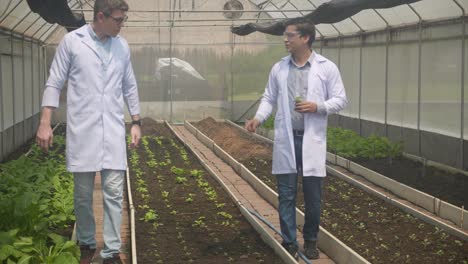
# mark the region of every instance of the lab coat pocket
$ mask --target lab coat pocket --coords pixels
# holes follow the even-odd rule
[[[310,114],[306,116],[305,124],[306,128],[306,135],[305,136],[310,138],[318,142],[325,142],[326,140],[327,117],[322,116],[314,114]]]
[[[308,90],[310,102],[311,101],[318,103],[325,101],[326,95],[326,80],[324,76],[323,76],[319,73],[315,74],[315,76],[314,74],[309,83],[309,88]]]
[[[277,141],[284,141],[286,137],[287,140],[286,129],[284,128],[285,126],[285,120],[283,115],[278,114],[275,116],[274,129],[274,140]]]

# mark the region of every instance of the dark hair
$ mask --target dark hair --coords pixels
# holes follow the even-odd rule
[[[102,12],[105,16],[109,16],[112,14],[113,10],[117,10],[128,11],[129,7],[125,0],[95,0],[94,11],[94,20],[96,20],[97,13]]]
[[[297,17],[287,20],[284,24],[286,29],[287,26],[293,25],[297,27],[297,31],[299,32],[301,36],[309,36],[309,40],[308,43],[311,48],[312,44],[315,40],[316,35],[315,24],[303,17]]]

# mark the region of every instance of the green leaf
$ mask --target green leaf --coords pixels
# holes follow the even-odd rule
[[[2,245],[0,248],[0,260],[3,264],[3,261],[8,259],[13,256],[13,257],[17,258],[21,256],[22,254],[22,253],[11,245]]]
[[[32,256],[24,255],[18,260],[17,264],[29,264],[32,258]]]
[[[57,256],[53,258],[52,264],[63,264],[65,263],[70,264],[76,264],[78,263],[78,259],[70,253],[68,252],[64,252]]]
[[[50,233],[49,232],[48,237],[52,239],[53,243],[57,245],[61,245],[65,243],[65,239],[64,237],[54,233]]]

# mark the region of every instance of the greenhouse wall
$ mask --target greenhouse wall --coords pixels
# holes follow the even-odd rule
[[[44,55],[41,43],[24,37],[18,37],[7,32],[0,32],[0,99],[0,160],[2,160],[8,155],[34,136],[38,125],[40,108],[40,98],[45,80],[44,76],[45,70]]]
[[[467,57],[466,53],[467,47],[464,21],[453,20],[432,24],[428,26],[416,26],[384,31],[348,38],[337,38],[324,41],[321,46],[322,54],[334,60],[341,70],[349,102],[348,107],[338,115],[330,117],[330,123],[334,126],[349,128],[364,136],[375,135],[387,136],[395,141],[402,141],[406,152],[467,170],[468,164],[467,139],[468,141],[466,67]]]
[[[415,26],[380,31],[356,36],[319,40],[315,44],[315,50],[335,62],[341,71],[349,102],[347,108],[337,115],[330,116],[330,125],[352,129],[363,136],[376,135],[387,136],[394,141],[402,141],[406,152],[432,160],[438,161],[459,168],[467,168],[468,111],[465,103],[467,99],[466,62],[468,58],[466,51],[468,44],[463,39],[463,20],[452,20],[419,27]],[[265,88],[269,72],[273,64],[287,54],[281,37],[257,35],[255,39],[245,39],[231,35],[228,27],[201,27],[195,32],[188,27],[160,28],[151,39],[151,43],[130,43],[133,64],[139,87],[142,115],[158,119],[166,119],[176,123],[186,120],[198,120],[206,117],[225,118],[235,121],[242,121],[253,116],[258,106],[258,101]],[[65,107],[61,105],[61,109],[56,115],[56,122],[65,121]],[[49,65],[54,53],[54,44],[47,51]],[[172,57],[173,64],[163,64]]]

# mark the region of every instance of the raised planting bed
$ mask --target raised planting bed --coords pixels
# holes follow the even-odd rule
[[[55,129],[54,145],[46,155],[37,146],[32,143],[21,148],[22,152],[15,152],[12,157],[7,158],[8,162],[0,164],[0,263],[78,263],[79,255],[79,249],[75,242],[69,240],[72,235],[74,221],[73,206],[73,176],[65,170],[65,145],[64,128]],[[24,155],[27,151],[28,155]]]
[[[354,187],[343,181],[331,176],[325,178],[323,194],[322,226],[362,256],[373,263],[468,263],[468,243],[461,240],[402,211],[396,207],[388,204],[382,200]],[[217,122],[213,119],[209,118],[194,124],[201,131],[260,178],[267,185],[276,191],[276,179],[271,174],[271,156],[272,146],[224,122]],[[303,209],[303,194],[298,191],[298,208]],[[298,190],[302,190],[301,185]]]
[[[458,173],[452,173],[438,169],[432,166],[424,166],[424,164],[404,157],[396,159],[390,164],[387,159],[350,159],[361,165],[397,181],[429,194],[459,207],[468,207],[468,196],[467,192],[468,186],[468,176]]]
[[[379,173],[353,161],[342,157],[350,157],[355,160],[358,159],[370,161],[380,162],[386,166],[398,166],[398,162],[404,161],[415,163],[414,158],[406,159],[406,154],[402,155],[401,149],[401,145],[392,143],[386,138],[373,136],[368,138],[362,138],[352,131],[334,128],[328,130],[328,147],[343,156],[336,155],[329,152],[327,154],[327,161],[331,164],[340,166],[348,170],[353,173],[363,177],[367,180],[418,206],[443,219],[449,220],[452,224],[434,219],[431,215],[421,216],[427,221],[434,223],[455,235],[462,238],[468,238],[468,211],[454,205],[435,196],[426,193],[422,191]],[[421,171],[422,177],[420,182],[424,182],[424,175],[426,175],[426,171],[433,172],[437,172],[440,176],[437,182],[442,182],[443,178],[447,181],[446,185],[442,185],[439,191],[442,193],[448,193],[451,186],[456,189],[454,193],[459,195],[463,195],[460,191],[460,187],[453,184],[453,179],[460,179],[459,183],[463,185],[464,178],[468,179],[462,171],[455,175],[449,172],[458,171],[432,162],[426,162],[434,165],[422,166]],[[272,130],[268,130],[260,128],[258,133],[272,139],[274,135]],[[337,173],[330,165],[328,168],[331,174]],[[418,212],[413,210],[412,215],[418,215]],[[447,173],[442,176],[443,172]],[[434,173],[432,177],[434,180]]]
[[[328,151],[353,161],[361,165],[397,181],[438,198],[459,207],[468,206],[468,196],[466,190],[468,187],[468,176],[461,173],[456,173],[434,167],[405,157],[398,149],[398,144],[392,144],[387,138],[374,136],[366,138],[361,137],[353,131],[339,128],[330,128],[328,131]]]
[[[133,202],[136,211],[135,219],[137,259],[139,263],[274,263],[283,263],[281,259],[264,243],[256,232],[244,218],[239,210],[222,188],[204,169],[195,158],[171,132],[166,125],[145,119],[142,144],[138,149],[129,152],[129,164]]]
[[[332,153],[350,160],[397,181],[447,202],[458,207],[468,207],[468,196],[466,190],[468,187],[468,174],[464,174],[459,172],[445,170],[434,166],[430,166],[431,162],[424,163],[408,157],[402,153],[402,147],[401,143],[392,143],[385,137],[372,136],[365,138],[360,136],[352,130],[339,128],[335,128],[329,127],[327,133],[327,150]],[[263,134],[269,138],[273,138],[273,118],[269,118],[262,126]]]

